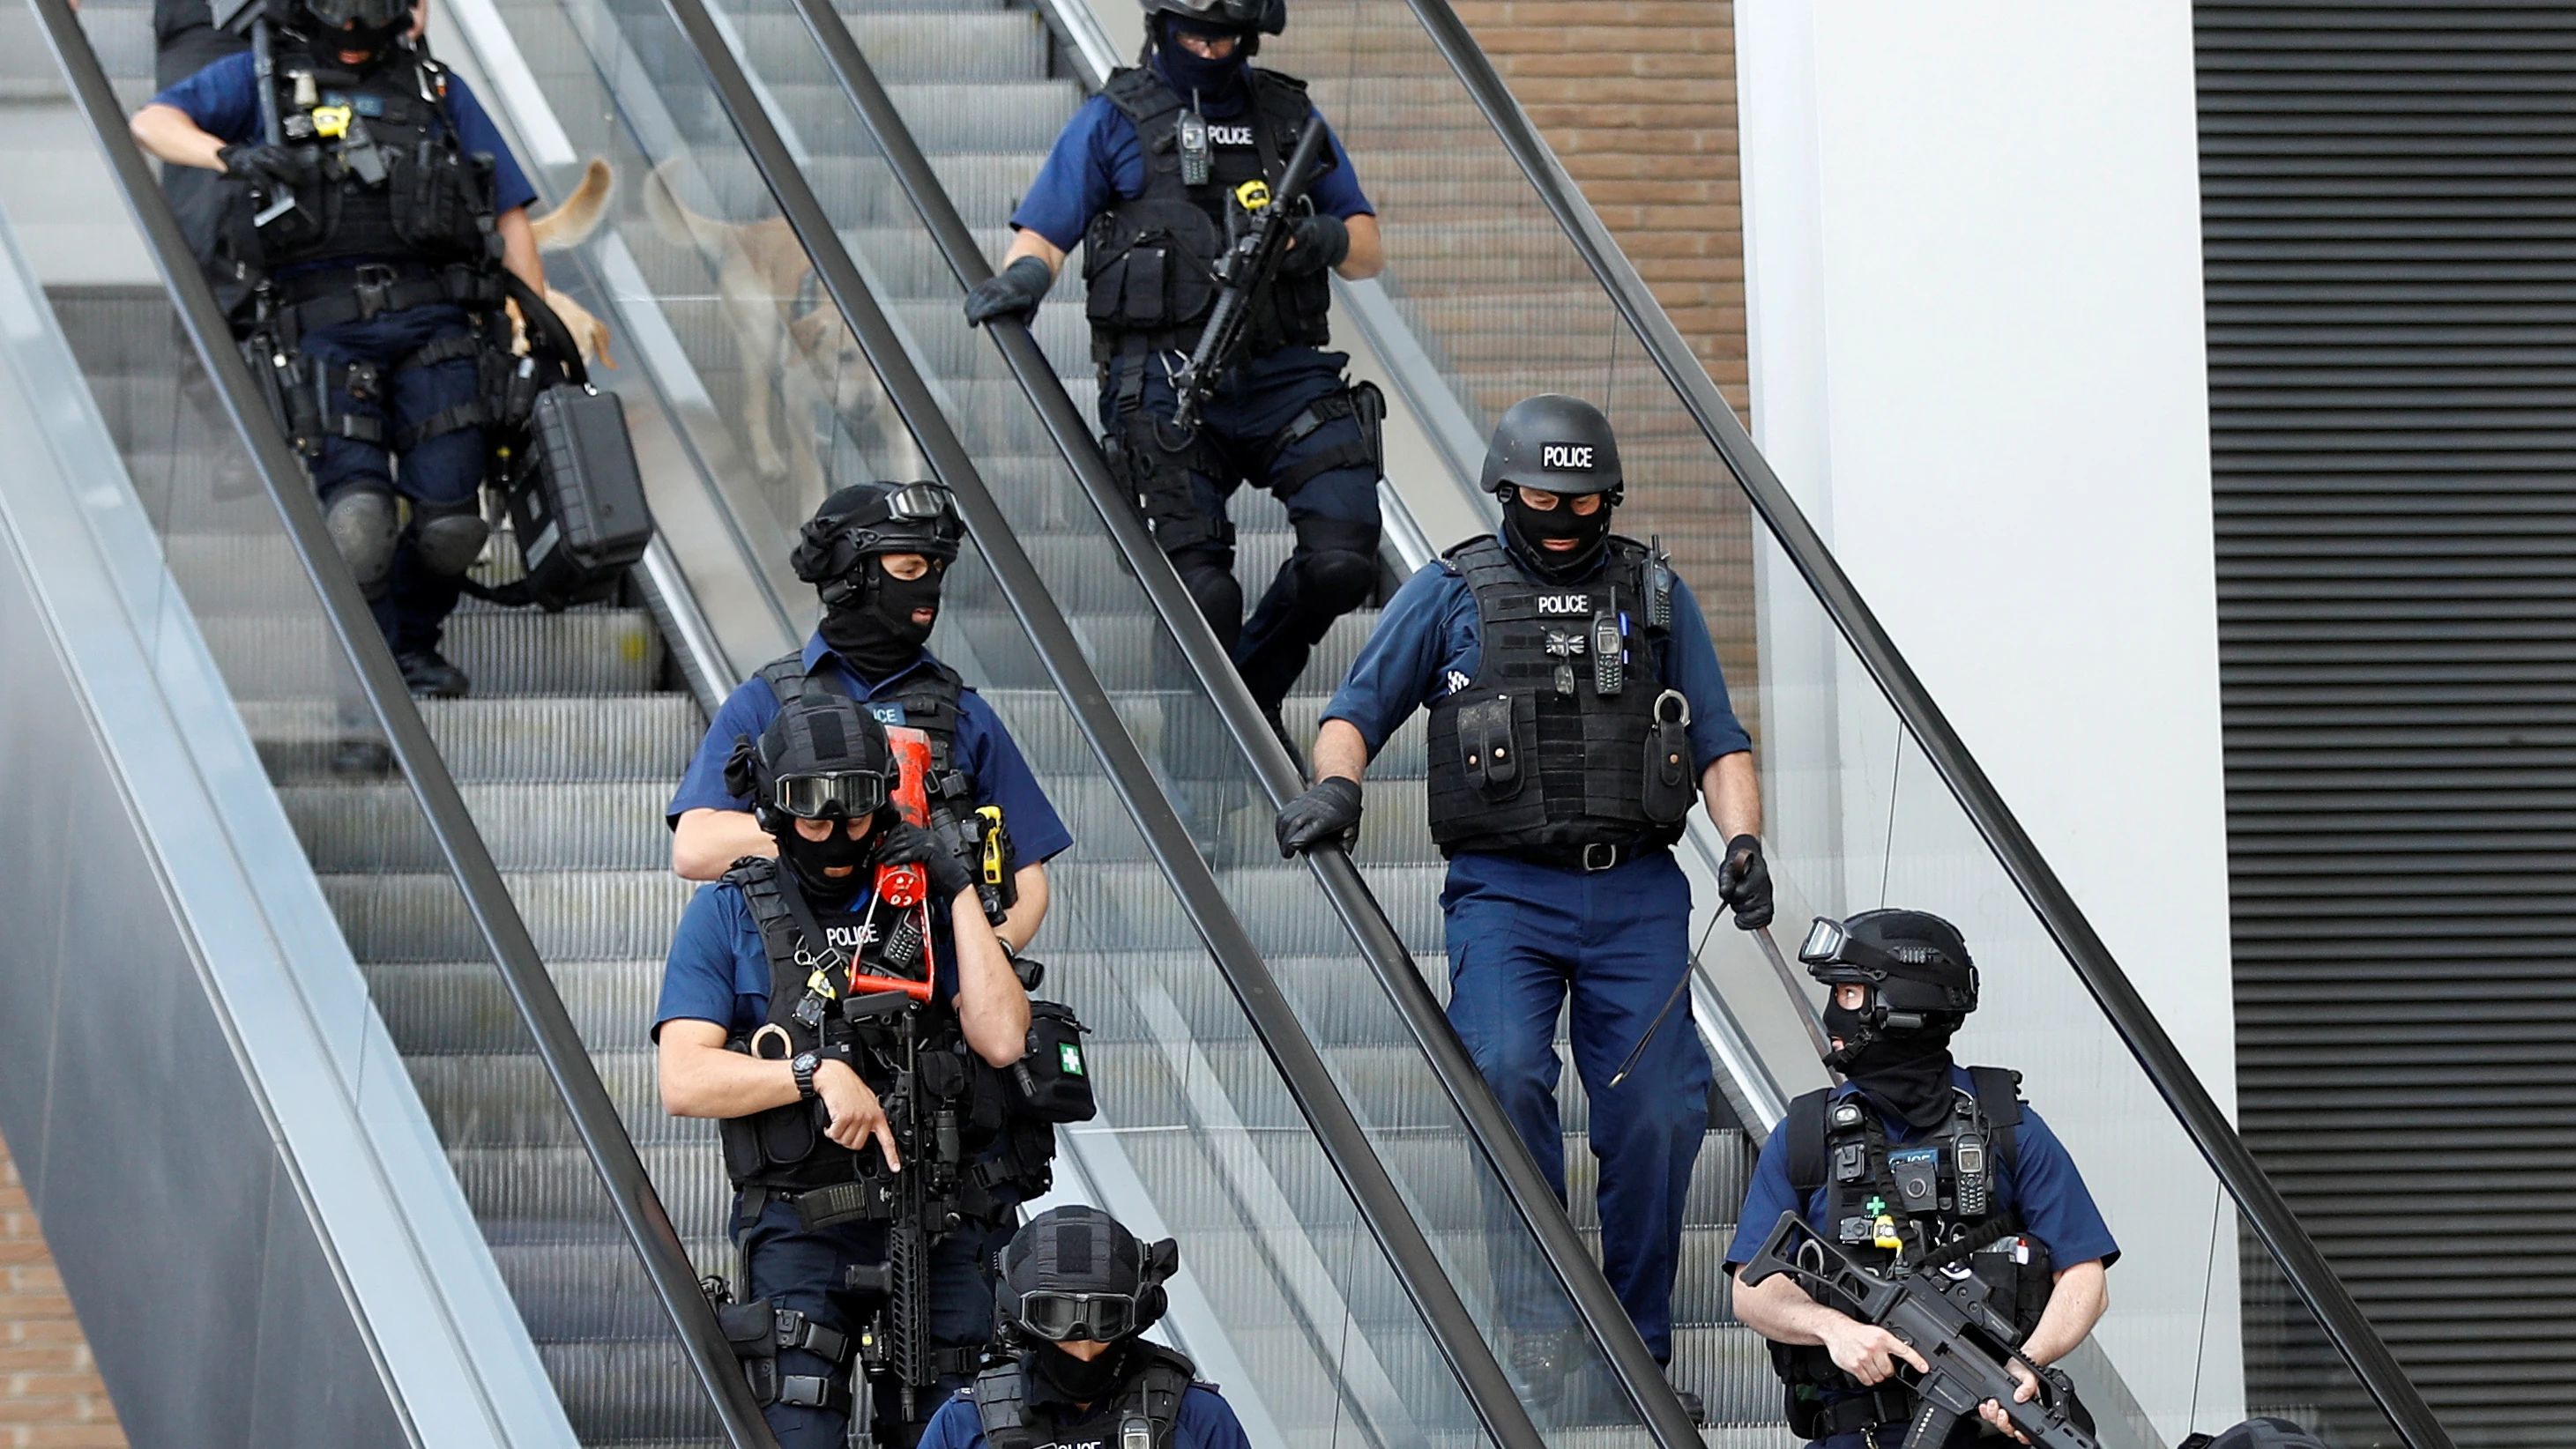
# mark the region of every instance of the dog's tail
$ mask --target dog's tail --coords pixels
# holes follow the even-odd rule
[[[530,222],[541,252],[568,250],[582,245],[599,226],[614,188],[614,176],[609,164],[596,156],[588,162],[582,181],[560,205]]]
[[[731,225],[697,213],[681,201],[673,179],[684,158],[674,157],[656,168],[645,180],[644,207],[658,231],[673,243],[691,244],[710,256],[723,256],[735,244],[733,234],[737,229]]]

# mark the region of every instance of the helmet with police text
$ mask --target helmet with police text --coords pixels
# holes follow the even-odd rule
[[[1492,436],[1482,470],[1481,488],[1507,500],[1513,487],[1523,487],[1561,495],[1605,494],[1613,507],[1622,502],[1624,487],[1616,439],[1608,419],[1600,410],[1577,398],[1560,394],[1543,394],[1519,401],[1503,415]]]
[[[1150,32],[1159,30],[1158,16],[1171,15],[1186,27],[1214,33],[1229,32],[1248,37],[1260,34],[1280,34],[1285,30],[1286,0],[1141,0]]]
[[[1858,985],[1868,989],[1870,999],[1861,1012],[1867,1026],[1902,1032],[1939,1024],[1933,1018],[1959,1016],[1977,1009],[1979,975],[1957,928],[1938,916],[1914,910],[1884,909],[1860,913],[1843,922],[1818,917],[1801,946],[1798,957],[1813,978],[1829,986]]]
[[[1058,1343],[1077,1341],[1112,1342],[1138,1334],[1161,1317],[1168,1302],[1164,1285],[1177,1272],[1180,1250],[1172,1238],[1145,1245],[1107,1212],[1077,1204],[1049,1210],[1021,1227],[1000,1255],[996,1295],[998,1318],[1007,1333]]]
[[[866,482],[847,485],[832,492],[803,527],[790,561],[798,579],[817,586],[827,609],[840,603],[864,584],[861,564],[868,558],[892,554],[920,554],[943,566],[958,557],[964,532],[951,491],[937,483]]]
[[[758,737],[738,736],[724,773],[731,794],[749,798],[760,826],[774,836],[791,830],[793,818],[839,820],[877,818],[878,825],[889,823],[901,772],[883,723],[866,707],[839,695],[810,693],[788,700]]]

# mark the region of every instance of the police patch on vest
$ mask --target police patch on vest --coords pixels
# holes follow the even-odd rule
[[[1547,631],[1544,649],[1549,656],[1561,658],[1585,654],[1587,650],[1587,639],[1580,631],[1572,633],[1557,629],[1551,629]]]
[[[1249,125],[1220,125],[1211,123],[1207,128],[1208,139],[1213,145],[1237,147],[1251,147],[1254,143],[1253,128]]]
[[[831,925],[823,927],[827,944],[845,953],[855,954],[863,947],[873,943],[877,937],[873,921],[859,926]]]
[[[1540,463],[1542,471],[1591,471],[1594,467],[1594,449],[1591,445],[1550,443],[1542,445]]]
[[[890,728],[907,726],[906,710],[900,700],[870,700],[863,706],[882,724]]]
[[[1536,611],[1542,615],[1588,615],[1592,609],[1592,601],[1589,594],[1568,595],[1540,595],[1536,600]]]

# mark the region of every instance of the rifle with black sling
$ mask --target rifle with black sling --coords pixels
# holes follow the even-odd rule
[[[1248,181],[1234,191],[1234,201],[1251,223],[1217,260],[1213,269],[1221,287],[1200,336],[1186,363],[1171,375],[1177,400],[1171,424],[1186,438],[1227,369],[1231,367],[1250,336],[1255,300],[1267,291],[1288,248],[1296,218],[1291,213],[1307,191],[1322,160],[1328,130],[1320,114],[1309,115],[1275,189],[1258,180]]]

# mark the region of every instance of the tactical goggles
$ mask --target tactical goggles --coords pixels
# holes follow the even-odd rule
[[[885,500],[889,517],[896,521],[913,522],[937,519],[954,513],[953,497],[947,487],[931,482],[917,482],[900,487]]]
[[[1913,980],[1930,980],[1939,985],[1968,985],[1967,972],[1939,952],[1911,947],[1890,950],[1853,937],[1841,922],[1827,918],[1816,918],[1799,949],[1798,960],[1810,967],[1848,966],[1876,975],[1896,974]]]
[[[773,784],[772,806],[787,815],[809,819],[855,819],[872,815],[888,802],[890,783],[887,774],[876,772],[831,772],[797,774],[778,778]]]
[[[1052,1342],[1085,1340],[1105,1343],[1136,1331],[1138,1310],[1136,1295],[1100,1292],[1065,1292],[1037,1289],[1020,1295],[1019,1319],[1030,1331]]]

